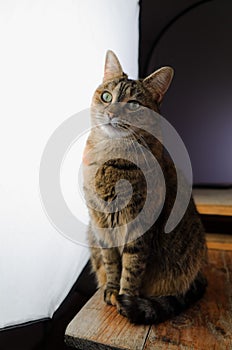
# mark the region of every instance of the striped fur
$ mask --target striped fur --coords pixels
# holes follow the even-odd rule
[[[144,80],[131,81],[123,71],[117,58],[111,51],[107,53],[103,83],[96,90],[92,100],[91,115],[93,128],[87,141],[84,159],[84,190],[91,220],[88,231],[88,236],[91,253],[92,266],[97,278],[100,287],[104,287],[104,296],[106,303],[115,305],[120,313],[128,318],[132,323],[158,323],[181,312],[193,302],[202,296],[207,282],[202,274],[202,268],[207,259],[204,231],[192,198],[181,221],[175,229],[169,234],[164,234],[164,225],[168,218],[176,196],[177,186],[175,167],[168,155],[163,150],[162,144],[145,130],[133,129],[133,133],[127,128],[100,126],[102,122],[106,123],[112,116],[126,120],[130,117],[141,119],[140,108],[135,112],[117,108],[117,103],[135,103],[132,107],[136,108],[136,103],[153,111],[159,112],[159,106],[171,81],[173,73],[172,69],[168,67],[159,70]],[[139,143],[145,145],[158,161],[161,166],[165,178],[166,188],[165,203],[158,219],[139,239],[136,234],[137,227],[130,226],[130,231],[124,226],[138,216],[142,209],[146,200],[147,190],[146,176],[151,176],[154,183],[154,200],[145,214],[145,219],[153,215],[156,210],[160,210],[163,188],[157,179],[154,172],[146,174],[132,162],[126,160],[126,156],[135,150],[133,144],[135,140]],[[118,211],[116,206],[113,213],[105,212],[103,202],[97,203],[99,198],[108,203],[112,202],[116,196],[115,184],[121,179],[127,179],[131,184],[133,191],[131,199],[124,208]],[[159,125],[149,117],[144,116],[142,127],[155,128],[159,134]],[[121,132],[126,142],[116,141]],[[106,99],[113,99],[109,102],[103,101],[103,92],[107,92]],[[139,153],[141,164],[147,162]],[[117,235],[111,234],[117,226]],[[96,203],[101,210],[93,209]],[[95,191],[99,197],[94,196]],[[102,228],[106,229],[103,234]]]

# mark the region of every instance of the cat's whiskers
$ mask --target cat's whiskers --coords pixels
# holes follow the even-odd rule
[[[128,136],[128,131],[121,122],[121,120],[117,118],[113,118],[113,120],[110,120],[108,116],[104,113],[97,111],[96,110],[95,119],[94,121],[97,121],[96,125],[92,125],[95,126],[99,127],[102,129],[109,135],[107,136],[115,137],[115,136],[124,138]],[[127,132],[124,131],[127,130]]]
[[[131,136],[131,140],[136,141],[140,140],[142,145],[147,149],[149,150],[148,146],[146,142],[141,135],[137,134],[132,128],[130,128]],[[151,167],[147,160],[147,158],[145,152],[141,146],[140,149],[143,156],[145,162],[148,168],[151,169]],[[134,142],[132,142],[132,146],[134,149],[137,156],[137,162],[138,160],[138,152],[134,144]],[[139,164],[139,163],[140,162],[136,163]]]
[[[138,136],[137,138],[136,135],[130,127],[125,123],[124,124],[124,126],[130,133],[129,137],[127,139],[128,144],[130,144],[134,150],[133,154],[136,155],[137,159],[136,160],[137,164],[136,162],[137,166],[139,163],[138,150],[136,149],[135,142],[137,143]],[[142,149],[143,156],[145,159],[146,162],[146,159],[143,151]],[[124,122],[124,120],[122,121]]]
[[[135,152],[132,153],[135,155],[136,155],[136,163],[138,166],[139,162],[138,153],[134,144],[134,141],[136,141],[133,135],[133,134],[130,133],[129,137],[126,139],[126,143],[127,142],[129,147],[128,147],[129,149],[131,145],[132,147],[133,148]],[[128,129],[131,131],[129,128]]]
[[[137,139],[135,138],[133,134],[131,135],[132,145],[132,146],[134,150],[134,154],[136,155],[136,160],[138,168],[140,163],[138,152],[137,148],[136,150],[135,141],[137,144]]]
[[[147,159],[147,157],[143,148],[144,147],[140,147],[143,157],[147,166],[147,168],[151,169],[151,165],[149,163]],[[147,146],[146,142],[143,141],[141,137],[137,137],[137,135],[134,131],[134,134],[137,140],[139,139],[141,141],[141,145],[145,147],[145,148],[149,150],[148,145]]]
[[[104,114],[102,113],[97,112],[96,115],[97,122],[98,120],[100,123],[101,124],[107,124],[106,118]]]

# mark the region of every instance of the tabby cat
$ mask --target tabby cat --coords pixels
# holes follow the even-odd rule
[[[177,189],[177,180],[175,166],[159,140],[147,131],[156,129],[156,135],[161,134],[160,125],[151,113],[158,113],[162,99],[170,84],[173,76],[173,68],[163,67],[143,80],[132,80],[124,73],[117,57],[111,50],[106,55],[103,83],[98,87],[94,94],[91,107],[91,117],[92,129],[87,141],[84,153],[84,192],[90,216],[88,238],[91,251],[91,261],[99,286],[104,288],[104,299],[106,303],[117,307],[119,313],[127,317],[132,323],[141,324],[159,323],[179,313],[184,310],[203,295],[207,283],[202,273],[202,269],[207,260],[207,255],[204,232],[193,201],[191,197],[186,211],[178,225],[168,234],[163,231],[176,197]],[[161,167],[165,180],[165,186],[159,179],[157,167],[151,168],[146,158],[145,149],[153,154]],[[142,212],[149,191],[151,192],[150,201],[142,219],[135,224],[135,220]],[[144,147],[142,152],[137,152],[136,143]],[[150,226],[145,224],[152,218],[157,218]],[[141,166],[132,160],[138,158]],[[127,180],[131,186],[126,185],[122,180]],[[155,185],[148,186],[148,180]],[[163,195],[166,199],[162,205]],[[141,233],[141,226],[145,231]],[[137,124],[140,120],[141,127]]]

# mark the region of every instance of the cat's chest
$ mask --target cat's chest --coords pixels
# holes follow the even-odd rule
[[[86,168],[84,176],[85,180],[85,185],[89,190],[94,192],[103,199],[108,201],[113,199],[118,193],[125,194],[125,195],[130,192],[143,192],[146,188],[146,182],[143,173],[135,166],[129,162],[122,159],[113,159],[115,160],[108,161],[103,164],[101,163],[96,163],[91,165]]]

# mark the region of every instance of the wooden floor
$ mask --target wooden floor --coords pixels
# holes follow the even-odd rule
[[[149,350],[153,349],[158,350],[194,350],[198,349],[203,350],[232,350],[232,251],[229,246],[225,250],[217,249],[209,249],[209,265],[205,270],[208,280],[208,287],[204,298],[184,313],[173,319],[157,326],[138,326],[132,325],[123,317],[118,314],[114,307],[108,306],[103,302],[103,298],[102,291],[98,291],[95,295],[83,308],[69,325],[66,332],[66,340],[67,344],[73,347],[85,350],[98,349],[116,349]]]

